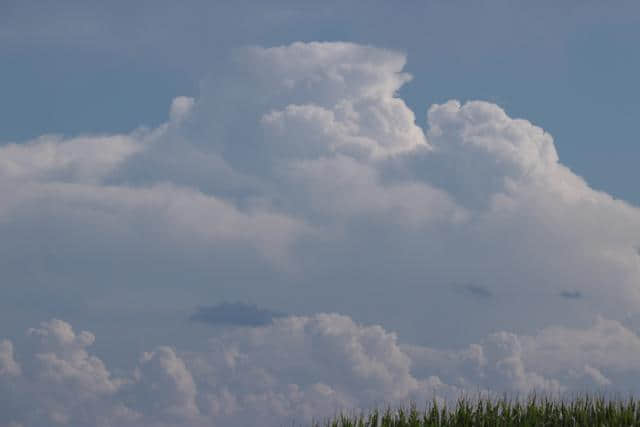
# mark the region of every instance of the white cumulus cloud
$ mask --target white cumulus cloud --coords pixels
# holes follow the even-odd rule
[[[480,392],[500,396],[503,392],[522,396],[532,392],[565,395],[583,391],[585,386],[602,392],[624,388],[628,391],[637,391],[640,369],[636,361],[640,337],[616,321],[599,318],[589,327],[582,329],[550,327],[530,336],[501,331],[489,335],[479,343],[460,350],[401,344],[396,335],[379,326],[358,324],[346,315],[319,314],[311,316],[296,316],[276,319],[271,325],[222,331],[211,337],[208,350],[196,352],[161,346],[142,354],[135,369],[116,378],[99,357],[88,352],[95,336],[88,332],[76,333],[68,323],[54,319],[29,332],[34,345],[21,352],[24,365],[34,367],[0,377],[4,398],[0,422],[37,426],[51,425],[202,426],[209,425],[242,426],[259,419],[264,425],[273,426],[294,422],[308,423],[331,416],[339,411],[362,410],[382,405],[412,402],[422,404],[435,398],[451,401]],[[9,341],[3,341],[2,350],[10,349]]]

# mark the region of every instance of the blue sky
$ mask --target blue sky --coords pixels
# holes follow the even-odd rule
[[[247,425],[259,417],[269,426],[321,418],[342,409],[365,409],[379,403],[451,399],[471,390],[492,393],[568,393],[593,388],[613,393],[637,393],[640,376],[640,204],[637,136],[640,6],[632,1],[605,6],[597,2],[345,2],[106,2],[1,2],[0,7],[0,263],[0,396],[0,426],[96,425],[99,420],[124,426]]]

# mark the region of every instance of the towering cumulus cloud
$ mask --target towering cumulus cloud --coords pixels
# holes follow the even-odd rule
[[[75,331],[68,322],[52,319],[29,331],[23,342],[0,340],[0,425],[23,426],[80,425],[169,426],[252,425],[257,418],[268,426],[312,421],[343,410],[390,403],[455,398],[465,391],[563,393],[585,389],[639,392],[640,209],[593,189],[560,162],[552,136],[526,120],[511,118],[494,103],[453,101],[429,107],[424,128],[396,92],[412,78],[403,71],[406,58],[398,52],[346,43],[298,43],[274,48],[251,47],[237,52],[227,69],[204,82],[199,98],[177,97],[170,107],[169,120],[155,129],[141,128],[124,135],[43,136],[29,142],[0,144],[0,247],[3,281],[2,319],[25,317],[22,309],[28,302],[29,315],[51,317],[41,304],[67,304],[107,313],[139,303],[140,311],[111,337],[98,334],[117,347],[145,331],[137,322],[153,322],[154,309],[179,301],[192,307],[248,299],[275,309],[257,313],[312,313],[292,316],[269,315],[268,321],[215,321],[207,345],[183,349],[169,341],[130,353],[128,366],[114,366],[108,354],[93,354],[94,334]],[[185,321],[181,328],[205,328]]]

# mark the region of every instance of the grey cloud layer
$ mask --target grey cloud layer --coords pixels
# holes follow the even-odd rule
[[[361,327],[346,317],[327,315],[278,319],[272,326],[226,334],[211,354],[183,355],[166,346],[145,354],[137,372],[114,380],[103,363],[86,352],[93,339],[91,334],[73,334],[67,324],[53,321],[31,332],[34,338],[51,343],[57,350],[33,350],[34,363],[17,361],[10,341],[0,343],[0,373],[4,385],[17,380],[20,394],[39,389],[43,419],[83,423],[78,405],[41,384],[72,382],[87,397],[96,418],[120,416],[124,423],[160,424],[161,419],[147,419],[162,406],[168,425],[187,418],[194,426],[203,420],[256,416],[274,420],[295,416],[307,419],[342,405],[365,406],[383,400],[448,396],[477,385],[488,389],[565,391],[592,382],[611,389],[633,387],[630,378],[638,379],[635,361],[640,275],[640,209],[592,189],[560,162],[551,135],[526,120],[511,118],[494,103],[453,101],[430,107],[424,131],[396,91],[411,78],[402,71],[406,60],[401,53],[346,43],[296,43],[284,47],[247,49],[238,53],[229,71],[203,83],[200,98],[177,97],[171,106],[169,121],[155,129],[142,128],[125,135],[64,137],[46,136],[25,143],[0,146],[0,260],[6,279],[7,301],[25,289],[85,301],[100,293],[125,301],[132,290],[149,290],[146,303],[154,303],[155,289],[167,288],[176,294],[193,292],[199,300],[214,293],[239,301],[255,295],[282,312],[309,312],[340,311],[432,346],[398,346],[395,337],[379,327]],[[433,349],[471,343],[483,342],[458,353]],[[19,395],[11,396],[11,413],[24,414]],[[274,362],[276,349],[292,356]],[[476,284],[460,293],[455,284]],[[148,387],[160,395],[146,400]],[[603,316],[590,328],[595,313]],[[585,360],[568,357],[583,352]],[[489,335],[492,330],[516,331]]]

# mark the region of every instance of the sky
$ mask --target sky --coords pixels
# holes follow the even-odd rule
[[[535,391],[558,395],[589,389],[614,393],[638,393],[640,338],[640,209],[637,131],[640,17],[638,3],[552,2],[297,2],[55,2],[1,2],[0,8],[0,247],[2,297],[0,307],[0,426],[99,425],[154,426],[249,425],[258,418],[268,425],[308,423],[343,410],[363,410],[381,404],[454,399],[466,392],[526,394]]]

